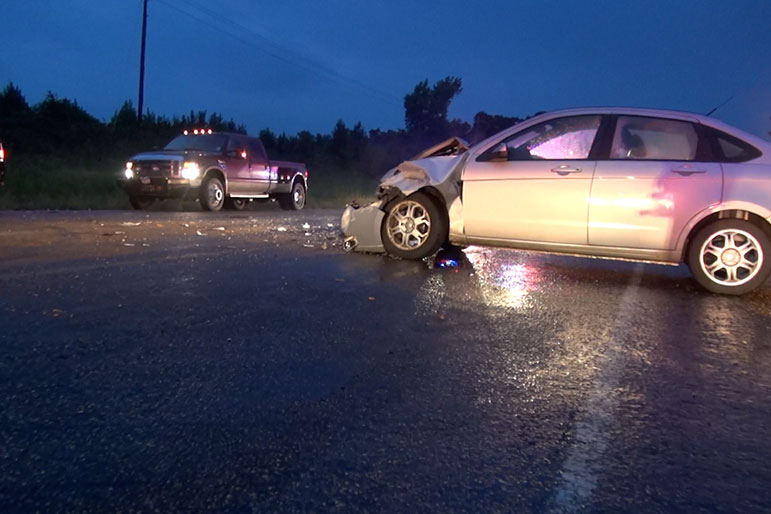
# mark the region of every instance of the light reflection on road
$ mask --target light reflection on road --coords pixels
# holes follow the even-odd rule
[[[513,262],[491,257],[491,251],[477,247],[471,247],[465,250],[466,255],[479,279],[479,285],[485,304],[489,307],[524,309],[533,307],[531,293],[536,290],[541,280],[539,269],[528,262]]]

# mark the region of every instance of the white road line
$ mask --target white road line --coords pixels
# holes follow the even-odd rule
[[[633,317],[643,266],[640,264],[635,267],[632,278],[621,299],[614,327],[606,352],[606,361],[596,376],[594,385],[575,427],[574,442],[563,465],[561,476],[551,500],[550,511],[557,513],[569,513],[581,511],[594,492],[601,469],[603,457],[608,445],[615,411],[619,402],[618,389],[628,361],[628,348],[624,347],[633,324]]]

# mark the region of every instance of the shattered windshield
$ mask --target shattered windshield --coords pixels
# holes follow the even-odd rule
[[[213,134],[209,135],[182,135],[177,137],[166,145],[165,150],[196,150],[215,153],[222,153],[225,147],[227,140],[227,136],[218,134]]]

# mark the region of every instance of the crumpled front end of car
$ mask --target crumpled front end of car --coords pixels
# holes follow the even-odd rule
[[[382,177],[378,190],[376,201],[364,206],[354,203],[347,206],[342,215],[341,228],[345,236],[344,247],[345,251],[354,251],[374,253],[384,253],[381,229],[388,205],[395,199],[406,197],[418,191],[431,187],[434,194],[440,196],[446,206],[450,206],[459,199],[461,190],[460,175],[468,155],[468,146],[459,138],[452,138],[418,154],[415,159],[403,162],[389,171]]]

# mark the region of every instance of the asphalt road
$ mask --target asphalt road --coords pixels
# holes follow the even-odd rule
[[[0,512],[613,512],[771,512],[771,284],[743,299],[703,293],[689,278],[688,269],[471,247],[461,268],[435,269],[430,262],[408,262],[378,256],[342,253],[337,211],[306,211],[290,215],[268,208],[238,213],[155,212],[0,212]]]

